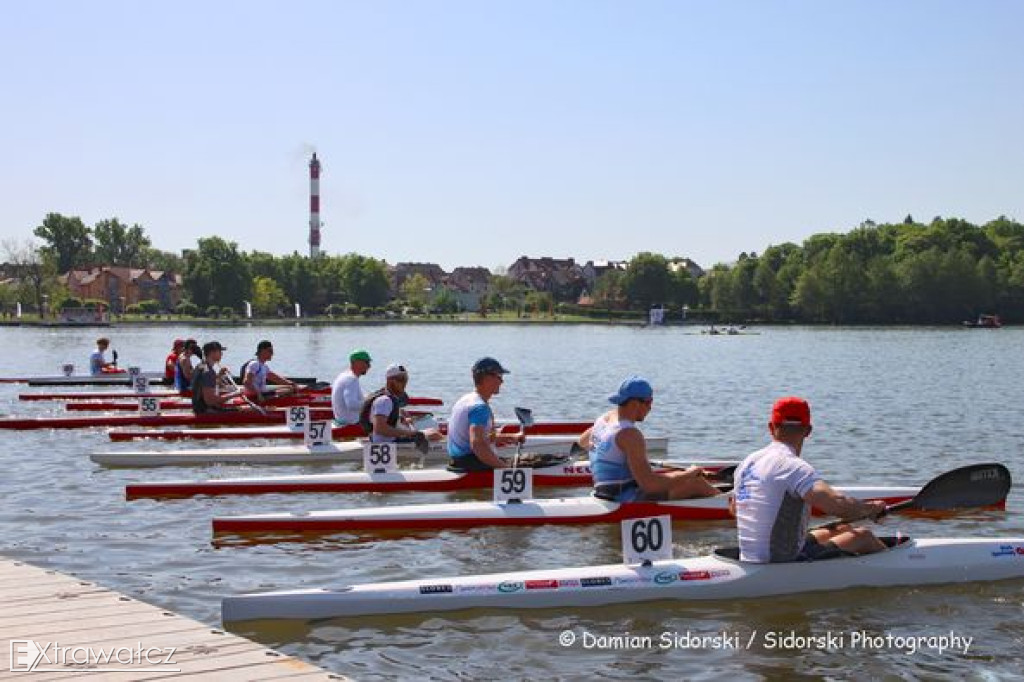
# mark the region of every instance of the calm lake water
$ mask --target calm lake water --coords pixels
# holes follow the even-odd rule
[[[646,433],[670,436],[673,457],[739,458],[765,444],[769,405],[779,395],[800,394],[811,400],[816,428],[804,454],[832,483],[911,485],[968,462],[1001,461],[1023,478],[1022,330],[765,328],[759,336],[707,337],[687,328],[651,329],[590,326],[395,326],[380,327],[288,328],[115,328],[107,330],[123,364],[160,367],[173,335],[219,340],[229,347],[224,362],[236,369],[265,334],[275,342],[277,371],[330,379],[343,368],[349,349],[366,346],[376,360],[363,389],[379,387],[386,364],[399,361],[411,369],[410,394],[440,396],[449,405],[470,387],[469,367],[480,355],[494,355],[512,371],[494,404],[497,415],[511,418],[513,406],[532,407],[537,418],[592,418],[606,408],[605,398],[628,373],[647,375],[657,391]],[[966,586],[864,590],[684,607],[671,602],[580,610],[359,618],[239,632],[356,679],[430,678],[770,679],[837,678],[1014,678],[1024,671],[1024,581]],[[221,596],[238,592],[613,562],[620,561],[618,528],[503,528],[382,538],[331,537],[315,542],[213,547],[209,519],[217,514],[380,505],[389,501],[380,495],[302,495],[125,503],[124,484],[135,481],[253,473],[254,469],[103,470],[86,458],[93,451],[116,449],[103,431],[3,432],[0,553],[78,575],[219,627]],[[6,329],[0,330],[6,351],[0,374],[56,374],[64,361],[84,367],[97,330]],[[889,519],[883,531],[935,537],[981,535],[1024,536],[1024,497],[1014,490],[1005,513],[984,512],[942,521]],[[756,630],[760,644],[735,650],[585,650],[582,633],[604,636],[739,633],[743,642]],[[974,637],[969,651],[867,649],[848,646],[852,633]],[[675,524],[675,556],[697,555],[734,540],[729,524]],[[821,635],[846,633],[847,645],[835,650],[774,650],[764,646],[763,632]],[[64,405],[18,401],[19,385],[0,385],[0,412],[13,415],[60,414]],[[456,499],[442,494],[408,494],[394,500],[409,503]],[[577,633],[577,645],[564,649],[556,640],[564,629]],[[277,467],[281,474],[316,470]]]

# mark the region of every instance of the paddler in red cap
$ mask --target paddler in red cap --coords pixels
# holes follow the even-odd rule
[[[174,339],[172,349],[166,358],[165,363],[165,370],[164,383],[169,384],[174,384],[178,358],[186,342],[182,339]]]
[[[847,524],[807,531],[811,507],[840,518],[878,517],[885,509],[885,503],[880,501],[865,502],[842,494],[821,479],[813,467],[801,458],[802,446],[812,430],[810,408],[807,401],[798,397],[785,397],[775,401],[768,426],[773,443],[747,457],[736,470],[734,491],[729,508],[736,517],[741,561],[761,563],[819,560],[846,555],[870,554],[885,549],[885,545],[868,529]]]

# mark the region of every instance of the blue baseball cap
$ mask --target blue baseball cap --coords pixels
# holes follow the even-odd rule
[[[472,368],[472,375],[475,377],[490,374],[507,374],[510,372],[502,367],[498,361],[491,357],[484,357],[475,362]]]
[[[633,375],[624,380],[619,387],[617,392],[609,396],[608,401],[617,405],[621,405],[631,399],[636,399],[647,400],[653,398],[653,389],[650,383],[645,379],[637,375]]]

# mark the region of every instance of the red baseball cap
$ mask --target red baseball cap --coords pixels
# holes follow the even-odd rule
[[[811,426],[810,409],[808,402],[801,398],[793,396],[781,398],[774,403],[771,416],[771,423],[774,425],[789,424],[798,424],[804,426]]]

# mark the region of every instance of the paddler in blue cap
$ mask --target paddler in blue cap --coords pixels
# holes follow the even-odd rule
[[[648,459],[645,439],[638,426],[651,411],[654,399],[652,386],[645,378],[632,376],[623,381],[617,392],[609,396],[609,401],[617,407],[600,416],[579,438],[579,444],[590,452],[591,468],[595,486],[594,495],[602,499],[623,502],[696,498],[716,495],[720,492],[705,479],[703,470],[697,467],[667,472],[654,472]]]
[[[453,406],[448,425],[448,450],[450,458],[449,468],[459,472],[486,470],[506,467],[506,463],[499,457],[494,448],[497,443],[494,427],[494,417],[488,401],[499,393],[505,375],[509,373],[495,358],[485,357],[473,364],[472,373],[475,390],[462,396]],[[507,442],[521,442],[526,438],[522,433],[517,436],[505,436],[500,439]]]

